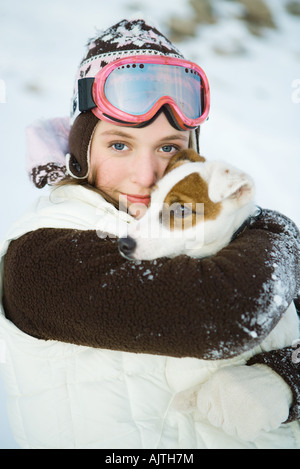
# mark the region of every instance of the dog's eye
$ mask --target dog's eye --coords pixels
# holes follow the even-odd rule
[[[193,211],[191,205],[192,204],[182,204],[176,203],[178,204],[172,204],[170,207],[170,212],[173,213],[174,217],[177,218],[185,218],[192,215]]]
[[[162,225],[171,231],[176,230],[180,230],[192,227],[196,212],[193,209],[193,203],[186,203],[174,202],[171,204],[164,203],[162,211],[159,214],[159,220]]]

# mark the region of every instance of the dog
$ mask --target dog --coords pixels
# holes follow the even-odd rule
[[[202,258],[214,255],[221,249],[230,243],[233,238],[244,226],[257,209],[254,202],[254,183],[251,177],[242,171],[226,163],[217,161],[208,161],[191,149],[178,151],[171,159],[165,171],[163,178],[158,182],[151,195],[150,207],[142,217],[133,225],[128,228],[126,236],[121,237],[118,241],[119,252],[129,260],[151,260],[161,257],[167,257],[171,258],[183,254],[197,258]]]

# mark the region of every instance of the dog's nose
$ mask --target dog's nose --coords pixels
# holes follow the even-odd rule
[[[118,243],[119,251],[122,255],[126,257],[130,257],[132,255],[136,248],[136,242],[133,238],[129,237],[123,237],[118,240]]]

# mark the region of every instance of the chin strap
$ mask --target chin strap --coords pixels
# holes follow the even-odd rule
[[[65,157],[67,159],[65,160],[66,166],[66,171],[68,175],[75,179],[82,180],[87,178],[89,173],[89,163],[86,170],[84,174],[80,176],[82,173],[82,169],[80,165],[74,155],[67,153]]]

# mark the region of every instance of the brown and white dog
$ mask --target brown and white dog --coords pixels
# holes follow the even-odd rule
[[[149,260],[161,257],[174,257],[181,254],[199,258],[211,256],[227,245],[231,240],[233,236],[245,222],[256,210],[254,202],[254,183],[248,175],[238,169],[223,162],[215,161],[207,161],[193,150],[184,150],[177,153],[170,161],[163,177],[158,183],[151,196],[151,204],[145,215],[128,229],[127,236],[119,239],[119,251],[124,257],[134,260]]]

